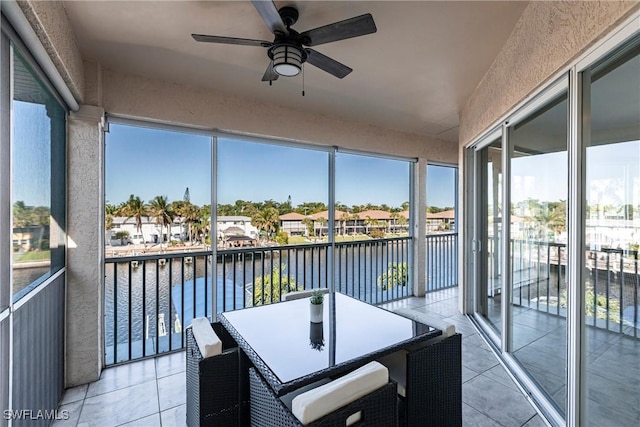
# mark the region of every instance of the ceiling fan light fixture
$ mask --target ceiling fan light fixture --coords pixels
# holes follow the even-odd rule
[[[302,50],[296,46],[285,44],[274,46],[271,50],[271,54],[273,62],[273,70],[278,74],[282,76],[289,77],[296,76],[301,72],[302,64],[306,59],[306,55],[304,55]]]

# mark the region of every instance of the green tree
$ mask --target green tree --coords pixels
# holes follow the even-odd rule
[[[393,263],[387,268],[387,272],[382,274],[377,278],[377,282],[378,286],[385,290],[391,289],[397,286],[406,286],[408,283],[408,272],[407,263]]]
[[[315,236],[314,223],[313,219],[306,217],[308,218],[304,218],[301,222],[306,226],[308,236],[313,237]]]
[[[408,219],[402,215],[398,215],[397,220],[397,225],[402,226],[402,227],[407,226],[408,222]]]
[[[285,269],[284,266],[279,267],[275,266],[270,274],[257,278],[254,283],[253,296],[253,305],[255,306],[272,303],[280,301],[282,295],[286,293],[301,290],[293,278],[286,274],[282,275],[281,271]]]
[[[260,230],[264,231],[269,238],[278,231],[279,227],[279,214],[277,209],[273,207],[268,207],[263,210],[256,213],[252,218],[251,224]]]
[[[173,221],[175,217],[175,214],[169,205],[167,196],[156,196],[149,204],[149,210],[150,216],[154,217],[158,226],[167,228],[167,237],[170,241],[171,232],[170,228]]]
[[[113,227],[114,216],[116,216],[118,211],[118,209],[115,205],[107,203],[105,203],[105,230],[107,231],[112,229]]]
[[[201,221],[201,213],[200,208],[188,201],[175,201],[170,204],[170,208],[174,213],[180,220],[181,230],[186,223],[187,226],[187,234],[189,242],[192,242],[192,228],[195,223]]]
[[[13,206],[13,227],[18,228],[22,228],[30,225],[30,208],[22,201],[16,201]]]
[[[391,233],[392,229],[392,224],[396,226],[398,222],[398,218],[401,216],[396,212],[392,212],[390,216],[390,220],[388,223],[388,232]],[[396,228],[395,226],[394,229]]]
[[[146,249],[146,240],[144,237],[142,230],[142,218],[148,218],[149,214],[147,206],[139,197],[132,194],[129,198],[118,210],[119,215],[126,217],[125,222],[129,219],[133,218],[135,222],[137,232],[141,235]]]
[[[320,224],[319,231],[320,232],[316,234],[318,234],[322,237],[323,233],[322,231],[325,225],[328,221],[327,219],[321,216],[316,219],[315,222]],[[314,227],[315,229],[315,224]]]
[[[124,245],[124,240],[128,238],[129,236],[129,232],[125,230],[122,230],[115,233],[115,238],[120,240],[121,245]]]
[[[276,234],[275,239],[276,242],[281,245],[287,245],[289,236],[286,232],[282,231],[278,231]]]
[[[340,217],[339,220],[341,221],[342,229],[342,235],[345,236],[346,234],[347,222],[351,219],[351,215],[347,212],[343,212]]]
[[[376,219],[374,219],[369,216],[367,216],[365,220],[366,232],[366,234],[370,234],[371,228],[377,228],[379,225],[379,221]]]
[[[294,211],[301,214],[305,215],[309,215],[327,210],[328,210],[327,206],[321,202],[304,202],[296,207]]]

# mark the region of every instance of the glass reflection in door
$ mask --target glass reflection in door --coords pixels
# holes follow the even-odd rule
[[[550,397],[561,412],[565,410],[567,345],[566,330],[566,312],[567,212],[568,178],[567,136],[568,108],[566,91],[514,126],[509,132],[510,150],[510,235],[511,291],[511,343],[510,350],[532,378]]]

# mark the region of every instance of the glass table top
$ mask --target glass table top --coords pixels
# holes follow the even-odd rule
[[[363,356],[390,347],[419,336],[434,335],[435,329],[431,327],[384,310],[339,293],[325,295],[323,307],[323,323],[310,323],[310,302],[308,298],[221,313],[283,384],[288,382]]]

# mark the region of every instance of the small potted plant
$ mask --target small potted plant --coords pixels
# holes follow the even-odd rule
[[[312,293],[310,300],[310,321],[313,323],[321,323],[323,320],[323,308],[324,294],[321,290],[317,290]]]

